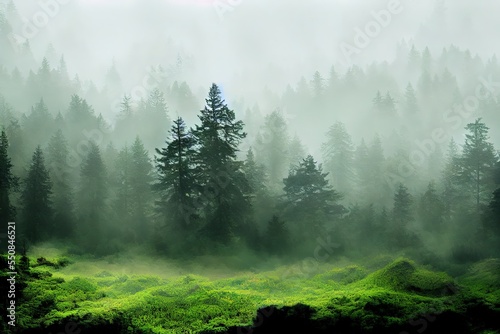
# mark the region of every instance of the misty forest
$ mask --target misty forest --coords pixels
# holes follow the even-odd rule
[[[0,5],[0,280],[0,333],[500,333],[500,63],[493,25],[500,6],[491,0],[476,4],[463,1],[345,1],[266,4],[262,1],[71,1],[45,0],[29,3],[1,0]]]

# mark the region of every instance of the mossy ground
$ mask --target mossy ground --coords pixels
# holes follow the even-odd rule
[[[500,316],[500,261],[496,259],[485,260],[472,266],[466,275],[455,279],[445,273],[432,270],[405,258],[389,258],[353,263],[344,260],[337,263],[322,264],[304,275],[290,275],[290,265],[262,272],[244,272],[214,271],[202,276],[177,272],[173,270],[144,275],[131,273],[119,263],[108,260],[105,268],[99,267],[99,261],[45,256],[45,261],[37,261],[38,255],[30,256],[31,270],[24,296],[17,309],[17,323],[22,332],[35,333],[51,330],[59,333],[70,320],[89,332],[96,332],[96,328],[105,328],[110,333],[215,333],[255,324],[254,333],[265,332],[267,318],[277,320],[278,316],[286,318],[289,324],[298,319],[314,328],[314,332],[366,332],[399,332],[416,333],[424,325],[430,328],[444,319],[460,318],[463,323],[463,333],[495,333],[495,322],[486,319],[470,319],[468,312],[480,312],[485,316]],[[256,319],[257,310],[273,305],[276,311]]]

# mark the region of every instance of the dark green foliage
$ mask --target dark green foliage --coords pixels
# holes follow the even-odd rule
[[[61,238],[68,238],[73,236],[75,227],[74,194],[71,185],[73,181],[69,164],[69,152],[67,142],[61,130],[58,130],[50,140],[47,150],[47,165],[52,183],[52,206],[54,215],[53,222],[53,236]]]
[[[77,229],[79,238],[87,250],[91,251],[95,251],[106,238],[104,234],[105,230],[103,225],[107,217],[107,200],[108,196],[106,167],[103,162],[99,148],[94,142],[89,142],[89,152],[82,163],[80,173],[80,185],[77,194],[77,214],[78,224]]]
[[[421,223],[427,231],[431,231],[436,232],[442,231],[444,222],[444,216],[445,208],[442,202],[440,197],[437,192],[434,183],[430,182],[426,191],[423,195],[422,195],[418,204],[418,213]]]
[[[28,240],[33,243],[46,239],[53,234],[53,215],[51,197],[52,192],[51,189],[52,185],[48,171],[45,166],[45,162],[42,151],[39,145],[33,155],[26,180],[24,180],[24,188],[21,196],[23,207],[21,213],[21,223],[22,229]]]
[[[15,207],[11,203],[10,198],[12,191],[16,190],[18,183],[18,178],[13,175],[12,170],[12,166],[8,151],[9,142],[6,133],[2,129],[0,137],[0,225],[6,232],[7,228],[7,223],[14,220],[16,212]]]
[[[244,222],[249,213],[250,207],[248,196],[250,189],[248,182],[242,170],[242,163],[236,160],[236,154],[240,143],[246,135],[243,131],[243,122],[235,120],[235,112],[229,109],[222,98],[221,93],[217,85],[213,84],[210,89],[205,108],[201,112],[199,116],[201,122],[193,132],[196,141],[197,151],[195,156],[198,184],[201,188],[200,192],[206,196],[206,200],[204,204],[203,213],[206,223],[203,230],[211,240],[225,244],[229,242],[238,226]]]
[[[314,235],[320,233],[326,222],[338,217],[346,210],[337,202],[343,197],[339,193],[334,190],[327,179],[327,173],[323,173],[321,166],[317,166],[316,162],[310,154],[300,164],[297,168],[291,170],[288,177],[283,180],[285,193],[284,198],[284,217],[298,227],[298,233],[301,237]]]
[[[158,172],[158,180],[154,187],[160,197],[156,202],[156,207],[162,221],[162,226],[167,226],[167,230],[162,229],[160,233],[165,233],[169,234],[175,231],[186,237],[188,233],[195,233],[197,226],[197,219],[200,209],[197,205],[196,198],[198,195],[197,183],[194,159],[195,149],[194,151],[195,139],[191,133],[186,130],[185,123],[181,117],[175,120],[170,132],[170,139],[166,140],[167,147],[160,149],[156,149],[156,168]]]
[[[412,197],[408,191],[408,188],[402,184],[400,184],[394,196],[394,203],[391,218],[391,222],[389,230],[390,238],[389,242],[392,247],[406,247],[413,246],[413,237],[408,230],[408,226],[413,220],[412,206],[413,202]]]
[[[265,235],[266,243],[266,247],[269,252],[273,254],[277,254],[282,255],[289,249],[290,245],[290,239],[289,232],[284,221],[282,221],[278,215],[274,215],[268,223]]]
[[[460,160],[461,169],[459,174],[461,179],[472,199],[478,213],[480,209],[480,205],[489,199],[492,191],[491,184],[491,172],[497,160],[493,145],[489,140],[488,132],[489,128],[478,118],[474,123],[470,123],[464,128],[470,132],[466,136],[465,144],[463,150],[463,154]]]

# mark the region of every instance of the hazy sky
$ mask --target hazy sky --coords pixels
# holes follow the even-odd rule
[[[385,0],[381,1],[339,0],[286,1],[282,0],[219,0],[215,1],[191,0],[58,0],[41,0],[17,3],[20,16],[33,23],[42,10],[52,16],[30,40],[36,59],[42,58],[50,40],[58,53],[64,53],[71,72],[78,72],[88,78],[97,78],[115,60],[120,72],[131,71],[131,79],[149,65],[169,62],[180,52],[194,57],[197,77],[209,81],[223,81],[237,73],[252,73],[256,80],[262,80],[268,64],[278,65],[287,76],[294,78],[307,75],[317,69],[325,73],[333,63],[342,66],[346,59],[341,49],[342,42],[355,46],[356,28],[363,30],[374,20],[372,12],[379,12],[399,2],[400,13],[392,14],[386,27],[382,27],[370,43],[352,58],[352,62],[362,64],[374,60],[389,60],[394,57],[397,43],[404,39],[413,41],[422,48],[426,43],[437,52],[445,45],[454,44],[465,47],[488,57],[500,47],[484,41],[495,40],[498,10],[500,6],[495,0],[485,0],[480,2],[462,1],[444,1],[446,9],[443,18],[447,24],[433,25],[433,11],[438,1]],[[427,39],[429,32],[421,30],[423,24],[431,30],[432,40]],[[280,77],[284,83],[289,78]]]

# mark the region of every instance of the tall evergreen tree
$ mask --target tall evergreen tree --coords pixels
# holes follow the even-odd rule
[[[289,158],[290,166],[298,166],[299,163],[307,156],[306,151],[298,135],[296,133],[293,138],[291,140],[289,146]]]
[[[152,150],[161,145],[167,133],[166,127],[168,126],[170,122],[167,105],[163,92],[158,89],[154,89],[150,94],[147,100],[139,112],[144,126],[144,132],[141,132],[140,135],[147,149]]]
[[[411,83],[408,83],[405,93],[405,111],[410,115],[415,115],[418,111],[418,102],[416,96],[415,91]]]
[[[21,221],[22,225],[22,229],[29,241],[34,243],[46,239],[53,234],[51,198],[51,183],[49,173],[46,168],[42,150],[38,145],[33,155],[26,180],[24,182],[24,188],[21,196],[22,204]]]
[[[213,192],[205,208],[205,217],[207,221],[205,231],[212,240],[222,243],[228,243],[239,223],[243,222],[250,209],[248,198],[249,186],[244,174],[241,169],[243,164],[235,159],[239,144],[247,136],[243,131],[243,122],[235,120],[235,112],[230,110],[222,98],[221,93],[217,85],[213,84],[210,89],[205,108],[201,112],[199,116],[201,122],[193,132],[197,142],[198,150],[196,156],[196,161],[198,168],[199,184],[206,190]]]
[[[401,247],[410,246],[410,240],[408,226],[413,219],[412,206],[413,201],[407,187],[400,183],[398,188],[394,196],[394,204],[392,212],[392,225],[390,228],[391,242],[393,246]]]
[[[265,117],[265,120],[257,139],[256,148],[258,160],[263,162],[266,168],[269,179],[269,184],[272,191],[277,192],[281,191],[282,185],[282,180],[286,175],[288,169],[290,152],[289,151],[289,140],[288,127],[285,119],[279,110],[275,110],[270,114]]]
[[[71,174],[71,170],[68,163],[69,157],[69,152],[67,142],[61,130],[58,130],[51,139],[48,145],[47,152],[47,164],[52,184],[52,201],[54,217],[54,236],[64,238],[72,236],[75,228],[74,203],[74,193],[71,185],[73,178]]]
[[[182,118],[177,118],[171,128],[170,133],[170,139],[166,140],[167,147],[160,149],[156,149],[156,166],[158,179],[153,188],[160,194],[160,198],[156,203],[157,208],[159,213],[170,232],[173,231],[183,234],[196,231],[196,220],[199,208],[196,201],[198,193],[195,167],[194,163],[195,147],[195,139],[191,133],[187,131],[186,126]]]
[[[104,249],[99,247],[101,242],[106,241],[107,234],[104,224],[108,217],[107,212],[107,200],[108,196],[107,179],[107,171],[101,156],[100,149],[94,142],[89,142],[89,152],[82,163],[80,173],[80,186],[77,193],[78,233],[81,239],[82,244],[88,251],[95,252],[101,251]]]
[[[461,166],[460,176],[474,200],[477,212],[480,213],[481,205],[488,202],[493,190],[491,187],[491,174],[497,160],[496,154],[492,143],[489,142],[488,132],[489,128],[478,118],[474,123],[470,123],[464,128],[470,132],[466,136],[462,157],[460,158]]]
[[[288,177],[284,179],[285,203],[284,201],[285,208],[284,213],[288,220],[297,223],[298,233],[304,236],[311,236],[321,232],[325,222],[337,217],[344,212],[344,208],[337,202],[343,197],[334,190],[327,179],[327,173],[323,173],[321,166],[317,166],[316,162],[310,154],[300,164],[297,168],[291,170]]]
[[[457,210],[462,205],[464,197],[460,180],[460,176],[461,167],[460,156],[456,142],[452,139],[448,145],[448,149],[444,168],[442,172],[442,187],[443,191],[442,194],[445,213],[445,218],[447,222],[451,221],[453,216]]]
[[[130,180],[132,191],[132,207],[133,217],[138,223],[147,221],[147,217],[149,216],[150,212],[152,198],[151,185],[154,179],[153,176],[153,168],[149,154],[140,138],[137,136],[131,147],[131,169]]]
[[[354,179],[354,149],[351,138],[346,129],[344,124],[340,122],[337,122],[328,130],[326,142],[322,146],[323,155],[325,170],[329,173],[332,180],[332,185],[339,191],[343,193],[347,193],[351,190]]]
[[[430,232],[441,232],[443,227],[444,219],[444,205],[440,198],[440,197],[433,182],[430,182],[428,186],[426,191],[421,197],[419,202],[418,213],[421,223],[426,230]]]
[[[18,178],[13,175],[12,170],[12,166],[10,158],[8,154],[8,148],[9,144],[7,136],[3,129],[0,136],[0,226],[7,232],[7,223],[10,221],[14,221],[16,214],[15,207],[11,203],[10,197],[12,192],[18,188]]]

